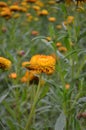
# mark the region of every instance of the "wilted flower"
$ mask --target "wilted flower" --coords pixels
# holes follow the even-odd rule
[[[11,61],[3,57],[0,57],[0,69],[5,70],[7,70],[11,68]]]
[[[22,66],[30,70],[40,71],[38,72],[43,73],[41,72],[48,74],[52,74],[53,73],[55,69],[55,65],[56,61],[54,57],[50,56],[42,55],[36,55],[32,57],[30,61],[31,62],[23,62]]]
[[[25,53],[25,51],[23,50],[21,50],[17,52],[18,56],[23,56]]]
[[[33,70],[29,71],[26,71],[24,76],[21,78],[21,82],[24,82],[22,83],[30,81],[29,82],[31,83],[35,81],[35,80],[38,81],[37,73],[38,74],[40,73],[36,71],[31,71]]]

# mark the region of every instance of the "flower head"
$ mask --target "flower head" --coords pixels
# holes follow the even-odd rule
[[[31,62],[23,62],[22,66],[29,69],[29,70],[33,70],[38,71],[41,73],[44,72],[42,73],[51,74],[54,72],[55,68],[56,59],[52,56],[40,55],[36,55],[32,57],[30,61]]]
[[[3,57],[0,57],[0,69],[5,70],[7,70],[11,68],[11,61]]]
[[[17,78],[17,74],[14,72],[9,74],[9,78],[14,79],[16,79]]]

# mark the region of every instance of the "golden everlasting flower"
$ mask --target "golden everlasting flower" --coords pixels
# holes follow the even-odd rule
[[[2,11],[0,14],[0,16],[7,18],[9,18],[13,15],[12,14],[9,10],[5,11]]]
[[[11,68],[11,61],[3,57],[0,57],[0,69],[5,70],[7,70]]]
[[[34,30],[30,33],[34,36],[40,35],[39,34],[39,32],[35,30]]]
[[[36,55],[32,57],[30,61],[31,62],[23,62],[22,66],[30,70],[34,70],[39,72],[42,73],[42,72],[48,74],[52,74],[54,72],[55,68],[56,59],[55,58],[51,56],[41,55]]]
[[[39,0],[37,0],[35,4],[40,7],[43,7],[44,5],[44,3]]]
[[[60,25],[56,25],[57,30],[58,29],[61,29],[62,27],[62,25],[58,24]]]
[[[11,11],[20,11],[20,7],[17,5],[11,5],[10,8]]]
[[[35,5],[32,7],[35,11],[39,11],[40,9],[40,7]]]
[[[14,72],[10,74],[9,77],[9,78],[14,79],[18,78],[17,77],[17,74]]]
[[[67,83],[65,86],[65,89],[68,90],[70,88],[70,84]]]
[[[6,7],[8,5],[6,3],[1,1],[0,3],[0,7]]]
[[[61,42],[57,42],[56,45],[57,47],[61,47],[62,45],[62,43]]]
[[[74,19],[74,16],[68,16],[67,18],[67,22],[68,24],[73,23]]]
[[[48,11],[45,9],[44,9],[38,13],[40,14],[38,15],[46,15],[44,16],[48,15]]]
[[[56,20],[56,18],[54,17],[50,17],[47,19],[51,22],[55,22]]]
[[[58,48],[59,51],[64,53],[67,52],[67,48],[63,46],[62,46]]]
[[[57,1],[52,0],[47,3],[51,5],[56,4],[56,2]]]
[[[48,36],[47,35],[46,39],[48,42],[52,40],[52,38]]]

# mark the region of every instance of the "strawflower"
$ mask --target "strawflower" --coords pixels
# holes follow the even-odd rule
[[[17,77],[17,75],[14,71],[13,73],[9,74],[9,78],[14,79],[18,78]]]
[[[48,54],[48,56],[44,55],[37,55],[33,56],[29,62],[23,62],[22,66],[30,70],[40,71],[38,72],[42,73],[51,74],[55,71],[55,66],[56,60],[53,56],[49,56]]]
[[[0,69],[5,70],[6,70],[10,69],[12,64],[11,61],[3,57],[0,57]]]

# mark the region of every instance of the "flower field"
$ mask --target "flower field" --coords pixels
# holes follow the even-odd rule
[[[0,2],[0,130],[86,130],[86,0],[24,0],[4,0]]]

